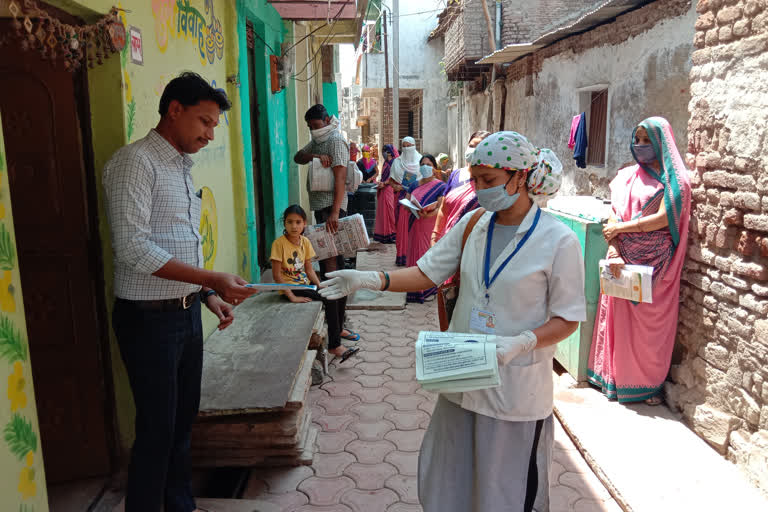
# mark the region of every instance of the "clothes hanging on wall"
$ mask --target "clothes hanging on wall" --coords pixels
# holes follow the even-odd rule
[[[575,146],[575,142],[577,130],[581,119],[581,115],[573,116],[571,127],[568,144],[569,149],[574,150]]]
[[[577,167],[582,168],[586,168],[586,162],[588,142],[587,134],[586,117],[585,112],[579,115],[579,121],[575,137],[575,146],[573,158],[576,160]]]

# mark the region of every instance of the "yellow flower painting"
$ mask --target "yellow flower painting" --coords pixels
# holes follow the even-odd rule
[[[26,500],[35,496],[36,494],[35,472],[34,468],[26,467],[20,471],[18,490],[22,495],[22,499]]]
[[[11,403],[11,411],[14,412],[27,406],[27,397],[24,389],[26,384],[23,374],[23,366],[21,362],[17,361],[13,367],[14,371],[8,378],[8,385],[7,396]]]
[[[10,270],[5,270],[0,281],[0,309],[5,312],[12,313],[16,311],[16,305],[14,295],[13,293],[14,289],[12,282],[12,275]]]

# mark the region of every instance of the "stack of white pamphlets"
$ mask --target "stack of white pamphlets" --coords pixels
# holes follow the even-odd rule
[[[496,337],[492,335],[422,331],[416,344],[416,378],[423,388],[430,391],[447,393],[464,392],[496,387],[500,385],[496,346],[492,341]]]
[[[360,213],[339,219],[338,230],[335,234],[331,234],[326,228],[324,223],[306,227],[304,236],[309,239],[316,253],[316,258],[321,261],[335,256],[342,255],[349,257],[355,256],[358,250],[368,247],[370,243],[364,219]]]
[[[600,279],[601,293],[606,295],[638,302],[652,303],[652,279],[654,267],[638,265],[625,265],[621,271],[620,277],[616,278],[610,270],[610,266],[611,260],[600,260],[599,264],[600,270]]]

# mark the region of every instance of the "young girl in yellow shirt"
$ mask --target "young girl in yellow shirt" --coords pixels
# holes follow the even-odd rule
[[[273,243],[271,253],[272,274],[276,283],[315,285],[319,287],[320,281],[312,265],[311,261],[316,255],[311,243],[303,234],[307,221],[306,212],[298,205],[292,205],[287,208],[283,214],[284,234]],[[341,337],[344,319],[343,312],[338,306],[338,301],[325,299],[317,291],[309,289],[298,289],[283,292],[289,301],[296,303],[304,303],[318,300],[324,302],[326,322],[328,327],[328,338],[329,352],[340,358],[342,363],[359,351],[359,348],[348,349],[341,344]]]

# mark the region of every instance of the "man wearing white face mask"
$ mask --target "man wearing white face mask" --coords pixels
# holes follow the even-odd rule
[[[331,280],[322,284],[321,295],[333,299],[361,288],[411,292],[431,288],[460,271],[461,285],[449,332],[489,334],[496,345],[501,385],[495,388],[440,395],[420,450],[418,474],[418,495],[424,512],[508,511],[525,512],[549,510],[549,477],[554,435],[552,367],[556,344],[568,337],[587,316],[584,292],[584,265],[579,242],[574,233],[558,220],[541,211],[532,198],[557,193],[562,177],[562,165],[550,150],[538,148],[517,132],[498,132],[481,141],[472,156],[470,169],[482,210],[468,214],[412,267],[389,273],[345,270],[330,274]]]
[[[347,171],[347,165],[350,159],[350,148],[339,128],[339,121],[335,116],[331,117],[323,105],[319,104],[310,108],[305,115],[305,120],[311,132],[312,140],[294,156],[294,161],[299,164],[308,164],[315,158],[319,159],[324,167],[330,167],[334,175],[334,190],[327,192],[309,191],[310,206],[318,223],[325,223],[329,231],[337,232],[339,219],[346,216],[347,205],[348,201],[345,186]],[[319,262],[322,275],[344,268],[344,258],[340,255]],[[353,341],[359,341],[359,335],[344,328],[340,337]],[[344,315],[346,307],[346,297],[338,303],[340,314]],[[309,179],[307,183],[309,189]]]

